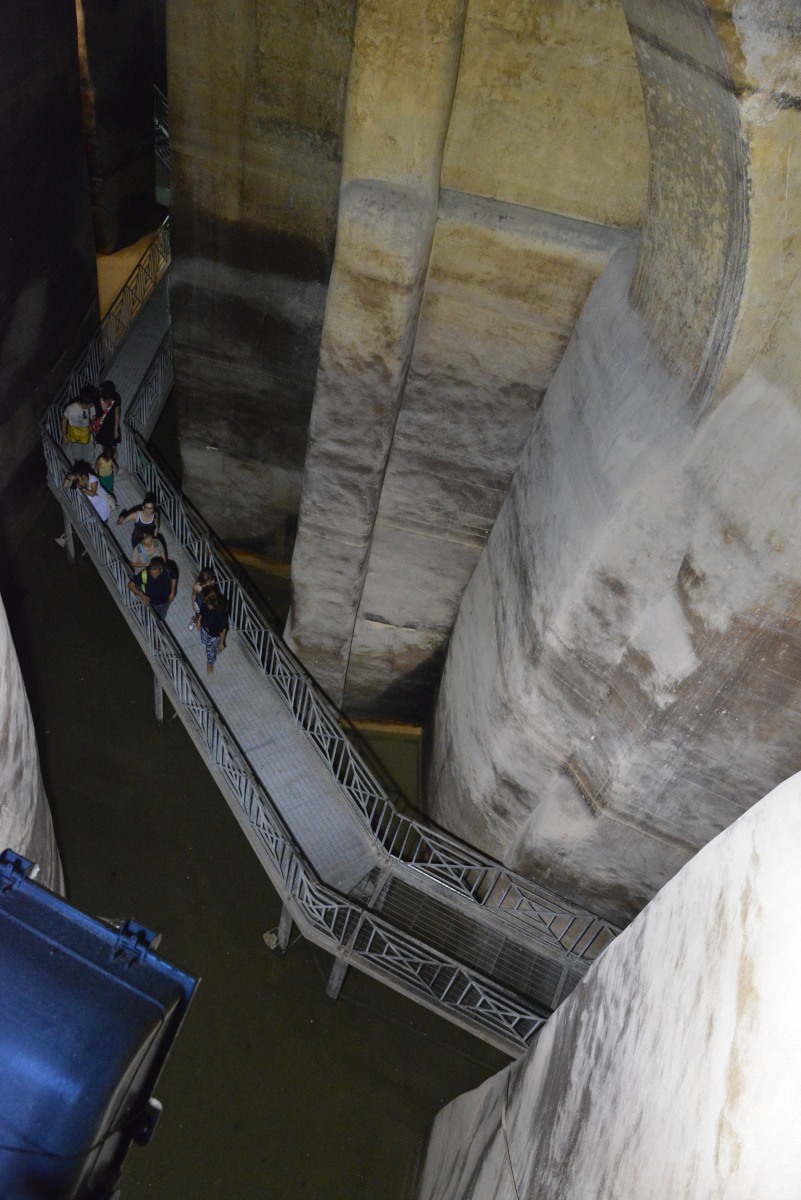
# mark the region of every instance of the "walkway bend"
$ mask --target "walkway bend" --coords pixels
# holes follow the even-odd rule
[[[285,948],[293,920],[303,935],[336,956],[328,992],[337,995],[347,964],[361,969],[514,1056],[527,1048],[544,1021],[619,930],[516,874],[434,826],[395,807],[345,735],[338,715],[241,583],[235,561],[147,451],[147,442],[173,383],[168,296],[169,243],[165,225],[42,421],[49,484],[151,663],[159,691],[166,692],[285,904],[279,935]],[[60,409],[84,382],[110,375],[132,400],[126,407],[118,495],[123,506],[133,505],[148,490],[157,494],[169,553],[181,571],[178,595],[163,623],[128,592],[129,527],[102,524],[85,498],[60,486],[68,465],[59,441]],[[231,610],[231,634],[213,677],[207,677],[200,639],[188,629],[190,585],[203,565],[213,565]]]

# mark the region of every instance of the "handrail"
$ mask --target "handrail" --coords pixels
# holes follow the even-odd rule
[[[169,134],[169,111],[167,97],[154,83],[153,87],[154,95],[154,135],[155,153],[168,172],[171,171],[171,154]]]
[[[169,267],[171,260],[169,222],[167,217],[160,227],[154,239],[147,247],[101,321],[100,329],[103,345],[104,360],[107,368],[118,352],[137,316],[156,288]]]
[[[66,404],[77,396],[85,383],[96,383],[101,379],[127,337],[136,318],[169,269],[171,260],[168,217],[160,227],[154,240],[148,245],[110,306],[99,327],[89,340],[74,366],[41,418],[41,429],[59,442],[61,415]]]
[[[148,406],[156,402],[157,392],[152,379],[164,375],[159,358],[169,352],[163,344],[126,417],[138,452],[131,457],[131,470],[137,474],[145,490],[155,494],[181,545],[192,557],[197,569],[212,565],[228,601],[231,629],[238,632],[262,671],[278,690],[303,734],[313,743],[353,806],[367,821],[376,843],[388,859],[419,872],[459,893],[464,900],[524,922],[584,964],[593,961],[620,931],[610,923],[540,889],[481,852],[436,827],[398,811],[345,736],[336,711],[274,629],[268,625],[220,554],[212,531],[148,454],[142,436],[154,423]]]
[[[173,366],[172,343],[171,331],[168,330],[161,342],[154,358],[128,409],[124,423],[140,435],[144,443],[151,436],[164,397],[172,386]]]
[[[127,589],[129,571],[121,551],[86,499],[59,487],[67,461],[60,448],[59,405],[87,380],[97,380],[108,365],[105,348],[112,343],[98,330],[41,423],[51,485],[79,529],[106,582],[118,600],[161,681],[190,724],[224,790],[239,807],[264,864],[306,936],[377,977],[412,989],[423,1002],[447,1011],[463,1024],[480,1024],[491,1041],[514,1053],[527,1046],[545,1018],[543,1010],[398,928],[356,896],[344,896],[321,881],[294,842],[267,790],[259,781],[239,743],[167,627],[154,620],[148,607],[133,604]],[[145,445],[172,381],[172,345],[168,332],[154,357],[123,422],[123,451],[127,466],[146,491],[154,492],[178,543],[199,569],[212,564],[229,602],[231,625],[249,655],[285,702],[298,728],[326,764],[349,803],[369,830],[376,853],[390,871],[425,877],[469,909],[493,912],[546,947],[545,954],[563,966],[557,995],[569,969],[583,971],[617,933],[616,927],[553,895],[424,820],[398,811],[344,734],[336,711],[245,591],[222,545],[163,470],[154,462]],[[168,270],[169,262],[157,267],[159,256],[170,255],[166,226],[160,252],[145,255],[132,275],[132,291],[146,287],[146,277]],[[120,321],[127,332],[138,310],[120,305]]]
[[[514,1054],[526,1048],[546,1019],[546,1014],[442,952],[399,930],[358,900],[343,895],[321,881],[300,851],[266,787],[258,780],[236,738],[183,653],[171,630],[154,616],[150,608],[131,601],[128,585],[130,570],[121,549],[82,493],[62,490],[61,500],[81,533],[90,554],[144,646],[170,697],[191,719],[196,737],[202,741],[217,774],[223,779],[256,836],[279,894],[290,900],[307,933],[336,954],[346,948],[349,961],[380,977],[403,981],[434,1004],[483,1027],[496,1043]],[[59,481],[69,464],[57,441],[44,430],[44,448],[50,482]]]

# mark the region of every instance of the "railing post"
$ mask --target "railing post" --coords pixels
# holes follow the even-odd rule
[[[348,969],[348,964],[343,958],[335,958],[334,962],[325,991],[325,995],[332,1000],[337,1000]]]
[[[64,512],[64,529],[65,547],[67,551],[68,561],[71,567],[75,562],[75,555],[74,534],[73,527],[66,510]]]
[[[282,907],[278,928],[278,943],[279,947],[282,951],[286,951],[288,947],[292,928],[292,918],[290,910],[285,902]]]
[[[164,718],[163,707],[164,694],[162,686],[157,674],[154,670],[153,675],[153,689],[155,714],[157,724],[160,728],[163,727]]]

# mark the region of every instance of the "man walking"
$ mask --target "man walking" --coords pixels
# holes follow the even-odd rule
[[[165,619],[170,604],[175,596],[177,585],[177,578],[171,573],[162,557],[154,556],[146,567],[138,573],[134,580],[129,582],[128,587],[141,603],[151,607],[159,618]]]

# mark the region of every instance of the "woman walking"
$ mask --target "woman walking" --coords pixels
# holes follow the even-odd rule
[[[204,591],[198,620],[202,639],[206,652],[208,675],[213,674],[217,655],[225,649],[225,641],[228,630],[228,612],[224,600],[212,587]]]
[[[207,589],[216,590],[217,583],[213,567],[203,567],[200,572],[193,586],[191,594],[192,617],[189,622],[189,630],[198,628],[198,618],[201,610],[203,594]]]
[[[133,549],[130,560],[130,565],[135,574],[139,573],[150,565],[151,560],[155,557],[162,557],[166,562],[167,556],[166,544],[161,536],[147,532]]]
[[[65,489],[76,490],[85,496],[95,510],[101,521],[105,523],[108,519],[110,511],[108,495],[99,486],[98,477],[92,473],[89,463],[79,460],[75,465],[74,470],[66,475],[62,483]]]
[[[130,509],[120,514],[117,523],[119,525],[133,521],[134,525],[131,538],[132,547],[136,546],[142,539],[147,531],[157,536],[159,531],[160,518],[155,495],[147,493],[142,502],[141,506]]]

